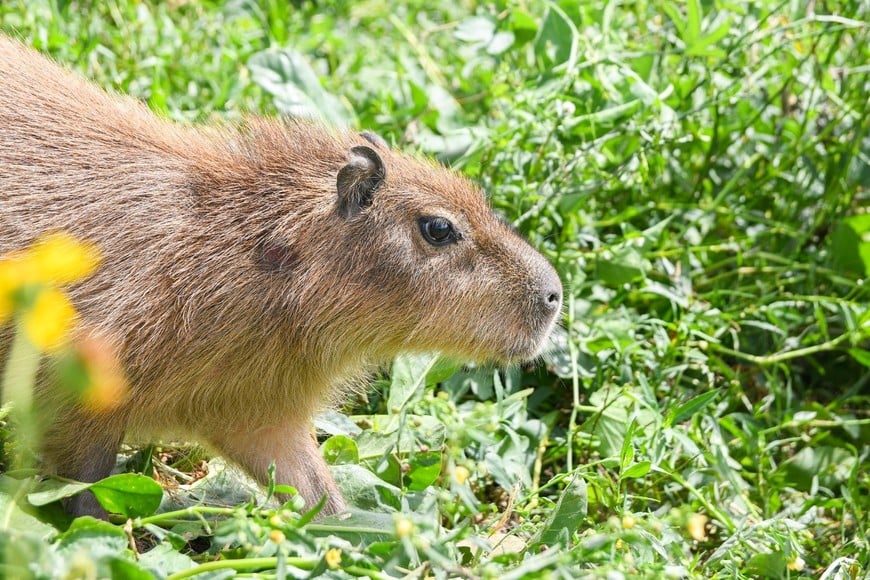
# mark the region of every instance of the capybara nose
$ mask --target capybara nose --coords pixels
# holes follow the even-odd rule
[[[542,311],[549,316],[555,316],[561,309],[563,291],[561,282],[555,270],[548,265],[543,274],[539,299]]]

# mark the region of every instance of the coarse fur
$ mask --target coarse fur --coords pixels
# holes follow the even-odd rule
[[[55,409],[42,449],[47,465],[61,475],[91,482],[109,474],[121,439],[183,433],[200,438],[265,482],[268,465],[275,461],[277,481],[296,486],[310,505],[329,493],[325,514],[338,512],[345,506],[312,437],[311,417],[366,373],[402,352],[436,351],[469,360],[512,361],[535,356],[552,328],[561,305],[561,284],[549,263],[492,213],[479,189],[443,167],[390,150],[380,140],[307,122],[252,118],[237,126],[185,127],[159,118],[133,99],[110,95],[15,41],[0,36],[0,254],[25,247],[43,233],[62,230],[98,245],[104,259],[98,273],[69,290],[80,317],[78,336],[96,336],[116,349],[131,386],[130,396],[117,410],[93,413],[41,380],[38,389],[39,403]],[[458,236],[451,244],[434,245],[422,235],[421,220],[431,215],[450,220]],[[84,496],[69,507],[76,513],[100,513],[92,498]],[[0,361],[4,360],[12,330],[0,329]]]

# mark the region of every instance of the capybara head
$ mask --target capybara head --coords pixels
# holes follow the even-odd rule
[[[479,188],[455,173],[437,165],[390,150],[382,139],[366,133],[352,137],[337,168],[331,206],[322,210],[317,231],[309,231],[306,252],[314,251],[316,255],[303,255],[282,240],[293,240],[294,223],[280,225],[259,248],[258,258],[274,276],[306,278],[299,297],[302,311],[309,313],[311,329],[328,326],[339,333],[343,330],[360,350],[389,357],[400,351],[438,351],[458,358],[482,361],[508,362],[532,358],[539,353],[556,322],[562,303],[562,287],[557,273],[546,260],[492,211]]]

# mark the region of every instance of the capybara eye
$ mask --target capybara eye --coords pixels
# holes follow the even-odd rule
[[[424,238],[429,243],[435,246],[442,246],[456,241],[459,237],[452,224],[449,220],[441,217],[421,217],[418,221],[421,232]]]

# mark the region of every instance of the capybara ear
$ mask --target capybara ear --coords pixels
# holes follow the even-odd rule
[[[337,178],[337,190],[338,196],[337,211],[342,217],[349,218],[371,205],[375,192],[383,183],[386,178],[386,170],[382,159],[375,150],[367,146],[354,146],[349,153],[349,161],[339,172]]]
[[[389,149],[389,145],[384,138],[377,134],[373,132],[369,131],[362,131],[359,135],[373,145],[379,148],[387,150]]]

